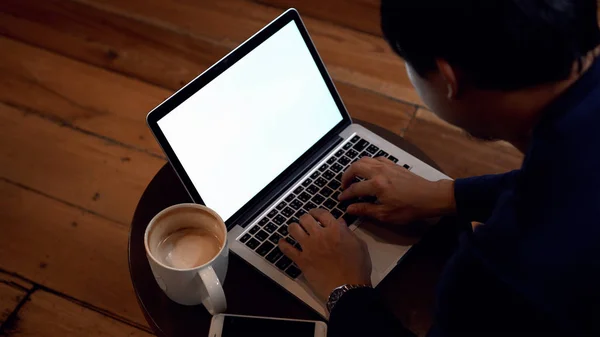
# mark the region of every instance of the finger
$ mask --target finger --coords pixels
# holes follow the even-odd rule
[[[288,226],[288,231],[293,238],[301,244],[306,240],[308,236],[304,229],[297,223],[293,223]]]
[[[383,214],[385,209],[385,205],[380,205],[368,203],[356,203],[351,205],[347,207],[347,212],[353,215],[362,216],[366,216],[374,218],[382,221]]]
[[[334,218],[334,216],[329,212],[323,209],[322,209],[316,208],[318,209],[314,209],[309,212],[313,217],[325,227],[331,226],[333,224],[337,223],[338,220]]]
[[[309,235],[314,235],[319,229],[320,231],[320,227],[319,225],[315,219],[311,214],[305,214],[300,217],[300,223]]]
[[[370,196],[376,196],[375,187],[372,180],[366,180],[361,182],[355,183],[351,185],[346,189],[342,191],[342,192],[338,197],[339,200],[346,200],[354,198]]]
[[[282,239],[280,239],[278,243],[279,248],[284,255],[285,255],[297,264],[299,263],[297,263],[300,258],[300,256],[301,252],[293,246],[288,243],[288,242]]]
[[[394,163],[386,157],[381,156],[379,157],[373,158],[376,160],[385,164],[392,163]]]
[[[359,176],[363,178],[368,179],[373,175],[373,167],[372,163],[373,159],[368,157],[363,157],[358,161],[351,165],[344,173],[342,177],[342,189],[347,188],[350,184],[355,176]]]
[[[483,223],[474,221],[472,223],[471,221],[471,226],[473,231],[479,226],[484,225]]]

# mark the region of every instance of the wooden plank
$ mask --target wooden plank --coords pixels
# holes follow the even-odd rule
[[[523,155],[510,144],[503,142],[484,142],[472,139],[461,130],[446,123],[437,117],[431,112],[425,109],[419,109],[415,118],[403,136],[422,150],[434,160],[443,170],[446,174],[453,178],[460,178],[488,174],[501,173],[518,168],[522,165]]]
[[[93,211],[124,224],[129,223],[140,196],[149,182],[165,161],[134,150],[128,149],[97,137],[90,136],[32,114],[28,114],[0,103],[0,145],[0,158],[3,163],[0,167],[0,176],[40,191],[65,201]]]
[[[324,21],[328,21],[348,28],[353,29],[378,36],[382,35],[380,23],[380,0],[329,0],[325,1],[315,0],[255,0],[256,2],[276,7],[281,9],[296,8],[302,15],[314,17]]]
[[[0,215],[3,224],[0,239],[0,268],[15,271],[33,281],[141,325],[147,324],[138,306],[130,280],[127,261],[127,244],[129,232],[128,227],[108,220],[0,180]]]
[[[18,319],[7,333],[11,337],[24,336],[112,336],[137,336],[144,337],[152,335],[147,332],[110,318],[50,293],[42,291],[36,291],[18,313]]]
[[[0,271],[0,283],[3,283],[13,287],[19,288],[25,290],[30,290],[33,288],[33,284],[19,277],[3,272]]]
[[[281,13],[280,9],[243,0],[206,0],[202,1],[184,0],[175,2],[160,0],[77,0],[123,16],[161,26],[178,32],[223,45],[231,49],[249,37]],[[382,38],[339,26],[328,22],[306,17],[304,20],[319,51],[333,77],[339,81],[386,95],[400,100],[421,105],[421,101],[406,75],[403,61],[396,55]]]
[[[77,3],[51,0],[40,3],[32,0],[7,0],[3,4],[5,13],[0,13],[0,29],[10,36],[76,59],[123,73],[171,89],[176,89],[203,71],[230,50],[213,43],[133,20]],[[126,78],[121,77],[9,40],[4,40],[4,48],[12,52],[0,55],[0,67],[8,75],[0,79],[1,92],[0,98],[13,104],[43,111],[77,126],[156,153],[160,151],[142,122],[142,116],[171,92],[148,87]],[[337,81],[336,84],[349,110],[353,116],[398,132],[405,128],[415,112],[413,107],[393,99]],[[81,94],[81,88],[92,88],[95,95]],[[36,101],[30,101],[31,90],[35,90]],[[390,117],[397,122],[390,124]],[[116,122],[122,127],[114,128]]]
[[[65,123],[142,149],[146,149],[157,154],[161,152],[145,123],[145,116],[153,107],[169,96],[172,92],[151,85],[78,62],[0,36],[0,74],[0,101],[39,112],[57,119]]]
[[[3,283],[0,278],[0,331],[2,331],[4,327],[4,323],[8,320],[7,319],[11,314],[15,310],[26,295],[27,291],[24,289],[10,285],[7,283]]]

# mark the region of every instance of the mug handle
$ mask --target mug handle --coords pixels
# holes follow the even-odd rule
[[[198,271],[198,274],[202,282],[203,287],[206,288],[207,296],[202,302],[211,315],[215,315],[221,313],[225,311],[227,307],[226,299],[222,285],[217,276],[212,266],[209,266]]]

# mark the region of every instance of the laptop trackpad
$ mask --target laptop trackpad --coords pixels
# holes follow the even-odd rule
[[[418,242],[420,238],[418,237],[402,235],[394,231],[379,225],[363,221],[360,225],[354,232],[357,236],[366,242],[368,247],[372,263],[372,269],[371,279],[374,287],[392,270],[403,255],[410,249],[412,245]]]

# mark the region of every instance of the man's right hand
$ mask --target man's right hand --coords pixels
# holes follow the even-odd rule
[[[416,220],[440,216],[454,213],[456,209],[454,194],[454,182],[450,180],[443,180],[432,182],[414,174],[413,173],[383,157],[375,158],[364,157],[349,167],[342,177],[342,185],[343,191],[338,198],[343,201],[363,197],[377,197],[377,203],[356,203],[349,206],[347,211],[351,214],[371,217],[383,222],[397,224],[405,224]],[[364,181],[352,183],[354,177],[363,177]]]

